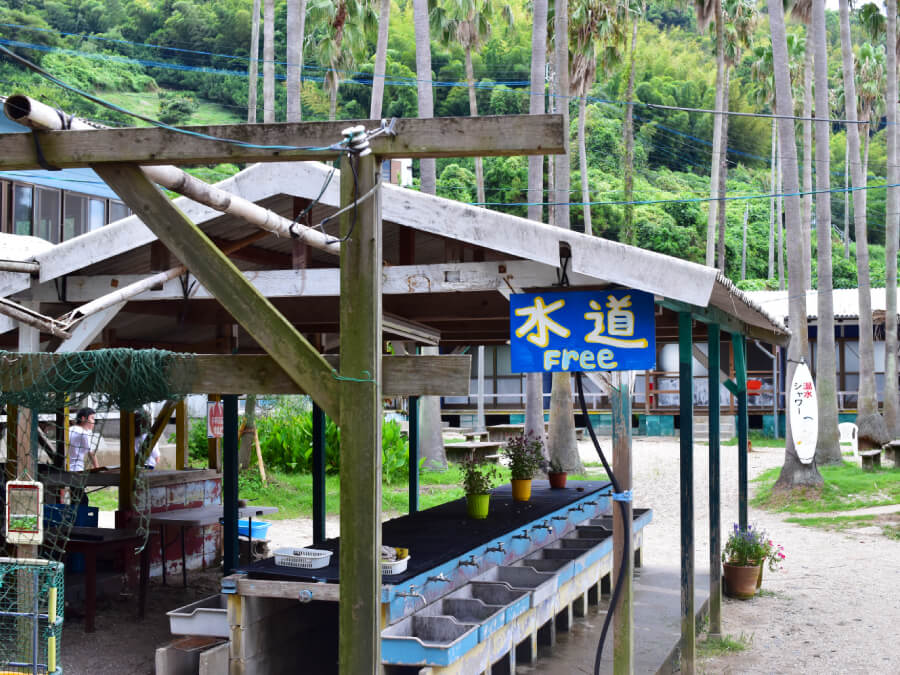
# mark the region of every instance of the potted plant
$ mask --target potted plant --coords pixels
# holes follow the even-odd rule
[[[467,500],[467,513],[469,517],[476,519],[486,519],[489,508],[490,491],[499,477],[499,472],[495,466],[484,463],[479,463],[473,455],[469,455],[462,463],[463,473],[463,486]]]
[[[511,472],[512,492],[514,501],[526,501],[530,499],[532,478],[537,471],[546,470],[547,464],[543,454],[543,441],[533,433],[515,435],[509,439],[501,451],[508,461]]]
[[[561,489],[566,487],[567,473],[558,459],[552,459],[550,462],[548,475],[549,479],[550,487],[554,489]]]
[[[785,557],[782,546],[774,544],[764,531],[749,525],[746,529],[742,529],[735,523],[725,545],[722,555],[726,595],[742,599],[753,598],[761,584],[763,569],[766,563],[773,572]]]

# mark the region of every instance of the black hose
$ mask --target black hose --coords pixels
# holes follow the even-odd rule
[[[599,675],[602,653],[608,631],[615,608],[619,598],[628,564],[629,546],[623,546],[619,572],[617,577],[609,607],[602,628],[595,656],[594,667],[594,674]],[[575,372],[575,380],[581,409],[586,421],[586,426],[592,441],[607,474],[612,484],[614,493],[620,493],[619,484],[603,453],[590,420],[584,395],[581,372]],[[627,509],[623,501],[616,501],[621,508],[623,525],[627,520]]]

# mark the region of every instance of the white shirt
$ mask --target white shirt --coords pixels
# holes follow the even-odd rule
[[[93,434],[79,425],[71,426],[69,438],[69,470],[73,472],[78,471],[83,471],[85,468],[85,462],[88,454],[91,452],[93,443]]]
[[[154,469],[160,458],[161,454],[158,443],[156,443],[145,461],[145,465]],[[144,440],[149,436],[145,433],[135,439],[135,456],[138,457],[140,453]]]

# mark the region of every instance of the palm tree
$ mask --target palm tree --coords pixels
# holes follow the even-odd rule
[[[378,15],[378,32],[373,77],[372,95],[370,109],[370,119],[380,119],[382,112],[386,67],[386,62],[389,28],[389,23],[391,0],[381,0]]]
[[[825,22],[825,0],[814,0],[812,10],[813,51],[815,55],[815,88],[817,120],[815,124],[816,151],[816,188],[822,198],[816,198],[817,247],[817,317],[816,382],[819,419],[817,448],[815,459],[818,464],[840,463],[842,459],[839,442],[833,299],[831,216],[830,183],[830,125],[825,114],[817,114],[821,111],[829,111],[827,47],[827,34]]]
[[[813,55],[814,51],[810,37],[810,27],[812,8],[812,0],[796,0],[791,7],[791,15],[806,26],[806,39],[802,42],[805,59],[803,70],[803,86],[802,105],[803,153],[804,161],[802,169],[803,182],[802,211],[802,242],[804,289],[811,289],[811,224],[812,202],[812,133],[813,95],[812,91],[813,73]]]
[[[764,105],[774,112],[775,106],[775,91],[773,73],[772,53],[771,46],[758,45],[753,48],[753,58],[751,62],[751,77],[756,82],[755,97],[758,104]],[[769,238],[768,255],[768,267],[767,278],[772,279],[774,275],[775,249],[776,193],[780,192],[776,187],[777,164],[777,120],[773,117],[771,121],[770,200]],[[778,217],[779,224],[781,219],[779,208]]]
[[[492,23],[497,16],[493,0],[449,0],[435,5],[431,11],[431,25],[445,43],[455,42],[461,45],[465,54],[466,80],[469,94],[470,116],[478,116],[472,53],[488,40],[492,31]],[[478,202],[485,202],[483,167],[482,159],[478,157],[475,162]],[[509,5],[504,3],[500,12],[507,23],[512,26],[513,18],[512,11]]]
[[[854,189],[853,195],[859,306],[859,356],[860,366],[857,422],[861,444],[882,443],[890,440],[883,420],[878,412],[875,385],[869,261],[867,234],[865,177],[860,160],[859,130],[857,122],[857,100],[849,17],[849,0],[840,0],[839,5],[842,54],[842,66],[847,126],[847,138],[851,179]]]
[[[264,0],[263,45],[263,97],[264,101],[263,117],[264,123],[271,123],[275,121],[275,75],[274,52],[274,0]]]
[[[788,51],[784,20],[784,12],[781,0],[767,0],[771,35],[776,96],[776,112],[780,117],[778,122],[784,181],[786,193],[785,202],[786,222],[790,240],[797,241],[800,235],[801,226],[798,170],[795,150],[796,146],[793,122],[790,118],[793,114],[793,98],[791,92]],[[788,365],[787,382],[791,380],[797,363],[808,353],[807,316],[802,270],[802,254],[798,247],[794,246],[788,248],[789,286],[789,318],[792,335],[788,348]],[[788,425],[785,464],[776,485],[782,487],[821,485],[823,481],[814,464],[805,465],[800,463],[793,446],[790,425]]]
[[[430,35],[428,8],[428,0],[413,0],[414,26],[416,49],[417,94],[418,116],[422,118],[432,118],[434,114],[434,106],[432,82]],[[422,192],[432,195],[436,194],[436,160],[432,158],[422,158],[420,162],[420,188]]]
[[[253,5],[251,36],[250,59],[248,77],[248,112],[247,119],[248,123],[256,123],[257,119],[257,96],[258,74],[259,38],[260,0],[254,0]]]
[[[864,134],[864,142],[862,171],[867,180],[868,170],[868,162],[872,121],[880,119],[885,100],[885,56],[884,49],[881,45],[876,46],[869,43],[865,43],[860,46],[856,66],[856,77],[858,85],[858,97],[859,121],[870,123],[863,126]]]
[[[610,27],[605,55],[615,54],[618,61],[619,46],[624,47],[625,40],[624,29],[630,18],[631,24],[631,36],[628,51],[628,77],[625,95],[626,107],[623,129],[624,139],[624,173],[623,188],[625,205],[624,210],[624,223],[625,241],[630,244],[635,244],[635,234],[633,222],[634,205],[630,203],[633,199],[633,166],[634,152],[633,107],[635,72],[635,52],[639,22],[644,12],[644,1],[636,2],[627,1],[622,5],[612,5],[617,11],[608,20]],[[607,68],[611,68],[614,62],[607,56]]]
[[[897,261],[900,202],[900,193],[897,188],[888,188],[887,197],[885,231],[886,282],[885,361],[884,418],[890,436],[895,439],[900,431],[900,397],[897,386],[898,379],[897,298]],[[897,185],[900,180],[900,170],[897,165],[898,86],[897,51],[899,44],[897,37],[897,4],[889,2],[887,8],[885,53],[887,65],[886,83],[887,121],[887,185]]]
[[[298,122],[302,120],[301,91],[301,82],[303,62],[303,44],[305,28],[306,0],[287,0],[287,59],[286,75],[287,95],[286,116],[287,122]]]

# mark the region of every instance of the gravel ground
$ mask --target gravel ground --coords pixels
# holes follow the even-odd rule
[[[699,659],[699,673],[855,673],[900,674],[900,643],[896,638],[900,617],[900,542],[885,538],[877,527],[833,533],[784,522],[784,516],[751,509],[750,522],[766,529],[773,540],[784,545],[787,556],[783,570],[765,575],[762,594],[749,601],[724,600],[722,633],[748,642],[746,651]],[[81,620],[67,616],[62,642],[62,666],[72,675],[152,674],[154,649],[172,639],[164,612],[215,592],[219,584],[217,571],[191,572],[188,589],[151,585],[147,619],[135,621],[136,598],[127,595],[102,604],[97,615],[97,633],[85,635]],[[679,554],[679,448],[677,439],[655,440],[636,438],[633,443],[634,505],[654,508],[654,519],[645,531],[644,565],[677,565]],[[696,561],[698,571],[708,567],[708,470],[706,445],[697,445],[694,462]],[[737,452],[734,446],[722,450],[722,524],[726,532],[737,519]],[[269,531],[270,549],[311,542],[310,519],[275,521]],[[782,465],[784,449],[757,448],[749,455],[750,478],[770,467]],[[597,459],[588,441],[579,445],[585,460]],[[328,537],[338,534],[338,518],[328,517]],[[607,438],[603,450],[611,448]]]

